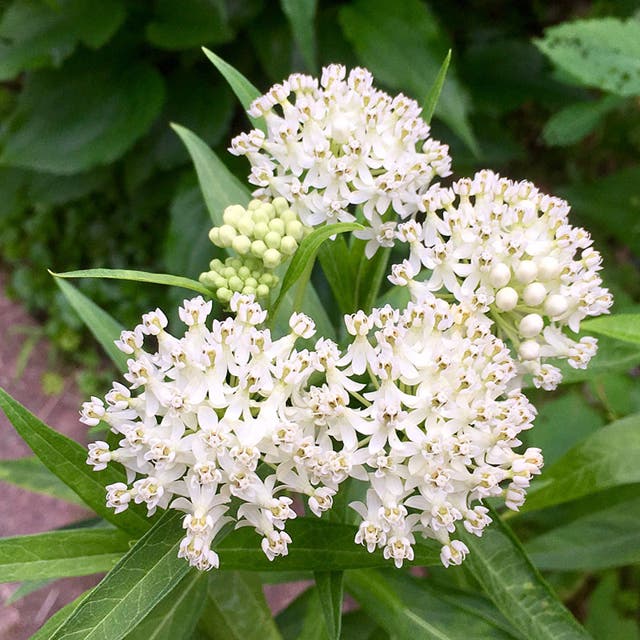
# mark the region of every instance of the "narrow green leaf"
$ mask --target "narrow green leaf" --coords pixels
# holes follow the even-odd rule
[[[189,278],[167,274],[160,274],[134,270],[97,268],[97,269],[78,270],[61,273],[50,273],[57,278],[99,278],[125,280],[158,284],[192,290],[210,298],[211,293],[206,287],[197,281]]]
[[[135,628],[126,636],[126,640],[185,640],[191,637],[203,609],[207,590],[207,576],[206,572],[190,571],[175,586]]]
[[[140,539],[103,580],[78,606],[73,613],[52,636],[49,640],[119,640],[136,627],[189,571],[194,572],[185,560],[177,557],[180,540],[183,535],[181,520],[182,513],[167,513]]]
[[[123,481],[125,476],[111,467],[95,473],[86,463],[87,453],[82,446],[47,426],[0,388],[0,407],[21,437],[45,466],[76,493],[84,503],[102,517],[124,531],[137,537],[149,529],[149,522],[138,505],[134,505],[120,514],[116,514],[105,505],[105,485]]]
[[[450,63],[452,54],[452,50],[450,48],[431,87],[429,90],[423,103],[422,112],[423,119],[429,124],[431,121],[440,97]]]
[[[355,278],[352,272],[349,249],[343,235],[338,235],[333,242],[322,244],[318,252],[318,259],[337,303],[342,314],[352,313],[356,305],[353,283]]]
[[[221,542],[214,546],[220,558],[220,571],[233,570],[264,571],[335,571],[374,567],[389,567],[389,561],[384,559],[381,553],[368,553],[366,549],[353,541],[358,527],[310,518],[297,518],[287,524],[287,531],[292,539],[287,556],[269,561],[260,548],[260,539],[257,533],[247,527],[233,531]],[[439,563],[440,545],[432,541],[422,541],[415,546],[415,565],[426,566]]]
[[[440,596],[447,591],[442,587],[433,587],[429,583],[412,578],[406,574],[392,570],[385,572],[366,570],[346,573],[346,587],[361,605],[365,612],[393,637],[399,640],[413,640],[417,638],[428,640],[459,640],[467,637],[476,640],[507,640],[515,637],[503,628],[508,625],[502,621],[497,625],[493,618],[500,620],[500,615],[492,610],[491,605],[480,598],[467,595],[458,603],[455,597],[446,599]],[[492,612],[486,615],[487,607]]]
[[[317,60],[316,39],[314,25],[314,21],[317,9],[317,0],[280,0],[280,4],[283,11],[289,22],[294,39],[302,55],[309,72],[316,73],[318,65]]]
[[[225,79],[246,111],[254,100],[260,96],[260,92],[251,82],[232,66],[208,49],[203,47],[204,53],[214,65],[218,69]],[[254,127],[261,130],[266,133],[267,129],[263,118],[255,118],[248,116]]]
[[[12,592],[10,596],[3,602],[4,606],[9,606],[19,601],[28,595],[45,587],[55,581],[51,579],[45,580],[23,581],[16,590]]]
[[[314,262],[318,251],[322,243],[334,235],[363,228],[359,223],[339,223],[327,225],[319,228],[315,230],[305,237],[300,244],[290,263],[286,273],[283,279],[279,295],[272,308],[272,317],[276,316],[277,310],[285,295],[295,282],[305,274],[309,277]],[[302,285],[307,285],[303,280]]]
[[[640,562],[640,498],[635,498],[608,508],[594,511],[567,524],[551,530],[526,543],[526,549],[535,565],[543,570],[578,571],[595,571]]]
[[[20,536],[0,539],[0,582],[10,582],[79,576],[109,571],[129,548],[129,536],[117,530],[109,528],[94,529],[62,530],[40,534]]]
[[[191,157],[196,169],[200,186],[209,214],[214,225],[219,226],[223,224],[222,215],[226,207],[235,204],[247,205],[251,197],[249,192],[227,168],[210,147],[195,134],[188,129],[177,124],[172,124],[171,126],[184,143]]]
[[[366,313],[370,312],[378,296],[382,283],[384,277],[387,272],[387,268],[389,257],[391,253],[391,248],[384,247],[379,249],[373,257],[367,262],[364,272],[364,278],[359,278],[358,295],[359,295],[358,308],[363,309]]]
[[[53,474],[48,470],[46,466],[35,457],[25,457],[17,459],[0,461],[0,481],[2,481],[32,492],[37,493],[75,504],[84,504],[81,499]]]
[[[602,428],[570,450],[548,469],[544,470],[542,476],[532,484],[531,490],[521,511],[530,511],[569,501],[614,486],[640,482],[640,466],[637,462],[640,458],[640,414],[636,414],[612,423]]]
[[[322,607],[327,633],[331,640],[339,640],[341,634],[342,612],[344,589],[344,571],[316,571],[314,575],[316,586]]]
[[[83,600],[88,597],[92,590],[88,590],[82,594],[77,598],[63,607],[51,616],[38,630],[35,634],[31,636],[30,640],[51,640],[56,630],[60,628],[71,615]]]
[[[496,512],[492,511],[491,515],[494,521],[484,532],[481,539],[464,531],[458,533],[470,550],[463,566],[469,571],[501,612],[525,638],[534,638],[538,640],[585,640],[590,637],[564,606],[531,563],[518,540]]]
[[[281,640],[281,636],[273,619],[263,594],[259,576],[241,571],[219,573],[213,571],[208,577],[208,585],[202,618],[198,628],[214,640]]]
[[[84,322],[118,369],[122,371],[127,369],[127,356],[118,349],[114,343],[124,328],[107,313],[83,294],[74,286],[60,278],[56,278],[56,283],[72,307]]]
[[[640,314],[618,314],[614,315],[588,319],[581,323],[581,329],[586,332],[592,332],[610,337],[618,340],[640,344]]]

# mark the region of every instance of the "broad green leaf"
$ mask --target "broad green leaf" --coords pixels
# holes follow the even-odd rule
[[[210,147],[195,134],[182,126],[173,123],[172,127],[181,139],[187,148],[195,166],[201,190],[213,224],[219,226],[223,224],[222,215],[226,207],[235,204],[247,205],[250,199],[250,193],[227,168]]]
[[[110,163],[119,158],[147,131],[160,112],[164,98],[163,80],[155,68],[146,63],[131,58],[111,59],[103,54],[88,54],[83,51],[67,62],[64,69],[38,71],[29,75],[19,96],[17,106],[0,135],[0,163],[20,167],[57,174],[72,174],[100,165]]]
[[[614,486],[640,482],[640,466],[638,462],[640,455],[640,414],[636,414],[607,425],[570,450],[549,468],[544,470],[540,478],[534,481],[522,511],[529,511],[563,503]]]
[[[340,8],[339,18],[344,34],[351,43],[363,64],[376,76],[377,80],[394,89],[402,89],[419,98],[426,95],[438,75],[444,57],[450,47],[444,32],[427,6],[418,0],[405,0],[390,11],[387,0],[358,0]],[[434,114],[444,121],[473,151],[477,151],[477,144],[468,120],[469,100],[467,93],[457,78],[454,70],[450,69]]]
[[[464,604],[458,605],[454,600],[441,598],[439,589],[400,572],[394,571],[381,572],[369,570],[348,572],[346,576],[346,588],[360,604],[366,613],[393,637],[399,640],[412,640],[416,638],[438,640],[471,638],[478,639],[513,639],[514,635],[505,630],[502,626],[494,624],[491,619],[485,617],[484,608],[491,605],[479,599],[478,610],[470,605],[468,597]]]
[[[598,411],[585,401],[583,393],[577,389],[572,389],[567,393],[555,397],[539,406],[533,429],[526,434],[527,446],[535,446],[542,449],[547,468],[576,444],[596,431],[605,424],[604,419]]]
[[[198,628],[213,640],[280,640],[281,637],[264,597],[258,575],[238,571],[218,573],[214,571],[209,574],[203,614]]]
[[[146,27],[145,32],[147,40],[159,48],[172,50],[191,49],[206,44],[222,44],[233,39],[234,33],[228,24],[227,13],[224,0],[181,0],[178,4],[173,0],[155,0],[152,20]]]
[[[62,530],[39,534],[20,536],[0,539],[0,582],[11,582],[88,575],[96,573],[106,572],[111,569],[128,549],[129,536],[117,530],[109,528],[93,529]]]
[[[76,493],[85,504],[106,520],[132,535],[139,536],[149,528],[149,522],[137,504],[117,515],[105,505],[105,485],[123,481],[124,475],[111,467],[95,473],[86,463],[87,453],[82,446],[47,426],[0,388],[0,407],[21,437],[45,466]]]
[[[422,116],[427,123],[430,123],[439,100],[445,81],[450,63],[452,54],[452,50],[450,48],[431,87],[429,90],[423,103],[422,112]]]
[[[194,291],[210,298],[211,292],[197,281],[186,277],[132,270],[118,269],[99,269],[92,269],[71,271],[62,273],[51,273],[58,278],[98,278],[126,280],[158,284],[186,289]]]
[[[555,595],[528,558],[518,540],[496,512],[492,511],[493,523],[484,530],[482,539],[463,531],[457,533],[468,547],[470,552],[463,565],[472,575],[503,615],[524,638],[534,638],[538,640],[587,640],[589,636]]]
[[[315,582],[322,608],[322,611],[328,636],[330,640],[339,640],[341,636],[342,610],[344,591],[344,571],[316,571],[314,574]]]
[[[535,538],[526,544],[526,549],[531,559],[538,568],[543,570],[578,571],[593,571],[630,564],[640,563],[640,497],[607,508],[597,510]]]
[[[207,590],[207,572],[190,571],[175,586],[126,637],[126,640],[184,640],[191,637],[203,609]]]
[[[314,518],[298,518],[287,523],[287,531],[292,539],[287,556],[269,561],[260,548],[260,536],[248,527],[233,531],[214,547],[220,558],[220,571],[233,570],[262,571],[337,571],[351,569],[389,566],[389,561],[384,559],[381,553],[368,553],[366,549],[353,541],[358,527],[325,521]],[[415,564],[425,566],[439,563],[439,545],[433,541],[422,541],[415,546]]]
[[[314,25],[314,21],[317,9],[318,0],[280,0],[281,7],[289,22],[294,39],[304,59],[306,65],[309,72],[316,73],[318,65],[317,60],[317,51]]]
[[[609,17],[563,23],[545,30],[544,38],[535,41],[540,50],[552,60],[555,65],[568,74],[580,84],[601,89],[622,96],[640,95],[640,21],[634,18],[624,21]]]
[[[124,372],[127,368],[127,356],[116,347],[114,343],[119,337],[124,328],[107,313],[99,307],[72,285],[61,278],[56,278],[56,283],[71,306],[78,314],[119,370]]]
[[[185,560],[177,557],[180,540],[184,532],[181,525],[181,513],[167,513],[139,540],[102,581],[78,606],[72,614],[52,636],[49,640],[119,640],[135,628],[174,587],[188,572],[194,572]]]
[[[578,142],[591,133],[600,123],[607,114],[621,104],[621,100],[615,96],[605,96],[601,100],[571,104],[554,114],[547,122],[543,130],[543,137],[546,143],[551,146],[567,146]]]
[[[68,502],[78,504],[84,504],[80,498],[53,474],[48,470],[46,466],[35,457],[25,457],[17,459],[0,461],[0,480],[29,491],[56,498]]]
[[[617,315],[605,316],[584,320],[581,324],[581,329],[586,332],[592,332],[619,340],[640,344],[640,314],[615,314]]]
[[[603,178],[586,182],[574,182],[570,185],[558,189],[559,194],[571,203],[573,213],[588,220],[590,225],[601,229],[605,234],[618,240],[622,245],[630,248],[636,255],[640,255],[640,199],[638,195],[637,186],[640,181],[640,164],[620,170]]]
[[[282,283],[278,297],[272,308],[272,315],[275,316],[278,308],[289,289],[300,279],[303,287],[307,284],[319,247],[333,235],[364,228],[358,223],[336,223],[317,228],[302,240],[296,252],[292,258]],[[294,307],[294,311],[299,310]]]
[[[233,67],[207,48],[202,48],[205,54],[223,76],[235,94],[245,111],[248,110],[252,102],[261,95],[258,89],[245,77]],[[254,127],[267,133],[267,128],[263,118],[254,118],[247,114]]]
[[[54,4],[35,0],[19,0],[13,2],[5,9],[0,22],[0,80],[10,80],[23,71],[50,66],[59,67],[65,59],[71,55],[79,42],[94,49],[101,47],[110,39],[125,18],[124,6],[120,0],[104,0],[98,3],[91,0],[57,0]]]

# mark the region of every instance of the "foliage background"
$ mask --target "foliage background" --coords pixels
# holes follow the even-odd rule
[[[100,356],[85,344],[80,322],[46,272],[96,267],[133,268],[197,277],[214,254],[205,234],[210,224],[186,151],[168,125],[173,121],[189,127],[213,147],[239,177],[246,176],[245,163],[224,152],[231,137],[249,124],[227,85],[198,49],[205,44],[264,90],[293,71],[317,72],[322,64],[336,61],[367,66],[384,88],[423,99],[448,49],[453,48],[453,61],[433,126],[435,136],[451,145],[455,175],[462,176],[487,166],[515,179],[531,179],[545,191],[567,197],[573,205],[574,221],[589,228],[605,258],[605,280],[616,296],[615,312],[638,311],[640,242],[640,34],[637,2],[630,0],[561,3],[466,0],[445,3],[402,0],[392,8],[386,0],[314,1],[280,0],[158,0],[144,4],[119,0],[14,0],[5,4],[0,22],[0,259],[9,274],[9,291],[43,319],[46,334],[65,352],[83,363],[88,386],[99,384],[93,372]],[[640,361],[636,353],[611,345],[619,360],[594,365],[587,381],[577,379],[552,398],[534,398],[540,409],[533,443],[543,448],[548,465],[609,422],[640,411],[640,392],[632,367]],[[549,575],[556,589],[596,637],[638,637],[638,570],[626,562],[585,565],[579,558],[560,567],[547,546],[539,544],[539,567],[564,570]],[[640,530],[637,484],[630,483],[572,503],[560,513],[551,509],[517,519],[516,527],[524,541],[561,523],[560,557],[576,534],[571,525]],[[102,280],[80,281],[79,287],[126,326],[134,324],[142,310],[172,303],[166,289]],[[586,18],[600,18],[596,27],[564,33],[550,28]],[[638,536],[624,541],[640,560]]]

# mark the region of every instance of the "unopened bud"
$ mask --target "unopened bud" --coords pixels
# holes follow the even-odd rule
[[[515,273],[516,277],[521,283],[526,284],[533,281],[537,277],[538,273],[538,269],[536,265],[533,261],[529,260],[523,260],[517,265],[515,269]]]
[[[226,248],[230,247],[233,240],[237,234],[236,230],[231,226],[226,224],[219,227],[219,246]]]
[[[265,267],[272,269],[278,266],[281,262],[282,258],[282,254],[278,250],[273,248],[268,248],[264,253],[262,257]]]
[[[540,345],[536,341],[532,340],[527,340],[522,342],[518,350],[519,355],[522,360],[534,360],[538,358],[540,354]]]
[[[493,266],[490,271],[489,278],[491,285],[496,288],[503,288],[511,281],[511,271],[508,266],[502,263],[500,263]]]
[[[537,306],[542,303],[547,294],[546,286],[539,282],[533,282],[526,286],[523,292],[523,298],[526,304],[530,306]]]
[[[519,334],[526,338],[532,338],[538,335],[542,331],[544,324],[542,317],[538,314],[533,313],[527,315],[522,318],[519,324]]]
[[[509,311],[515,308],[518,302],[518,295],[514,288],[508,287],[504,287],[497,292],[495,300],[496,306],[503,311]]]
[[[235,251],[240,254],[243,255],[249,252],[251,248],[251,242],[249,238],[245,235],[237,235],[233,240],[231,245],[234,250]]]
[[[568,302],[565,296],[554,294],[549,296],[545,302],[544,309],[547,315],[552,318],[560,316],[566,312],[568,308]]]
[[[280,251],[288,256],[293,255],[296,251],[298,247],[298,243],[296,241],[292,236],[286,235],[281,239],[280,246]]]

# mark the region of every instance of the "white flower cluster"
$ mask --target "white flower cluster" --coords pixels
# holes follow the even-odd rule
[[[320,82],[310,76],[295,74],[253,102],[249,115],[265,118],[268,131],[266,135],[258,129],[237,136],[232,142],[230,152],[246,156],[252,165],[249,182],[257,186],[255,196],[284,197],[306,226],[317,226],[325,223],[354,221],[353,205],[360,205],[369,227],[360,234],[371,241],[371,253],[379,246],[391,246],[396,220],[390,217],[392,211],[403,219],[417,212],[420,198],[434,177],[449,175],[451,162],[447,147],[429,137],[429,127],[421,117],[421,110],[416,102],[402,95],[394,97],[374,88],[372,75],[363,68],[355,68],[347,75],[343,65],[331,65],[324,68]]]
[[[575,341],[562,330],[566,327],[577,334],[582,318],[607,313],[613,301],[610,293],[600,285],[601,255],[592,248],[592,241],[587,231],[570,225],[568,221],[569,206],[564,200],[543,194],[530,182],[512,182],[490,171],[481,171],[471,179],[458,180],[450,189],[434,185],[423,198],[425,218],[423,224],[411,220],[398,228],[398,240],[409,244],[410,256],[404,263],[395,266],[391,280],[396,284],[408,285],[417,296],[444,288],[469,309],[488,316],[496,323],[497,333],[512,343],[520,361],[520,371],[532,373],[535,386],[548,390],[555,388],[561,379],[560,369],[543,361],[549,358],[565,358],[573,368],[585,368],[596,351],[597,340],[588,336]],[[420,283],[414,279],[424,267],[428,276]]]
[[[520,392],[507,390],[516,368],[504,344],[490,333],[490,323],[432,296],[400,312],[389,307],[345,317],[352,342],[343,353],[333,341],[320,337],[312,351],[295,349],[297,338],[310,338],[315,330],[312,321],[301,313],[290,316],[291,333],[273,342],[268,329],[259,328],[267,313],[250,297],[235,293],[230,305],[236,316],[213,322],[210,330],[204,323],[212,307],[201,298],[185,301],[179,315],[188,327],[181,339],[166,332],[167,319],[159,309],[144,316],[141,325],[122,334],[117,346],[131,356],[125,377],[130,387],[116,383],[103,401],[95,397],[83,405],[81,421],[92,426],[103,421],[121,438],[113,451],[102,441],[90,444],[88,462],[98,471],[114,460],[126,468],[129,482],[107,486],[107,505],[120,512],[132,502],[146,504],[149,512],[169,507],[186,512],[180,555],[202,570],[219,565],[211,544],[216,534],[227,521],[252,526],[262,537],[262,548],[269,559],[286,554],[291,539],[285,530],[285,521],[296,516],[285,490],[306,496],[309,509],[318,516],[330,507],[340,484],[350,476],[369,483],[365,504],[352,505],[364,519],[355,538],[371,551],[378,547],[398,565],[413,558],[414,532],[441,541],[443,564],[462,562],[466,549],[462,543],[451,539],[457,520],[478,536],[490,520],[477,501],[487,496],[505,496],[507,506],[516,509],[522,504],[531,475],[538,473],[543,461],[537,449],[515,454],[519,432],[530,427],[535,410]],[[354,379],[368,371],[372,387],[361,396],[364,384]],[[153,355],[144,350],[144,341],[154,338],[158,349]],[[243,501],[235,514],[230,513],[232,496]]]

